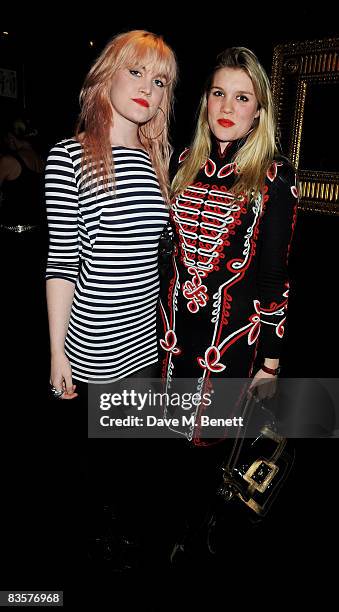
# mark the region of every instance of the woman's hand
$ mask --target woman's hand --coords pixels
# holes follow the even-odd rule
[[[61,354],[52,355],[51,366],[51,371],[50,382],[53,387],[58,390],[64,390],[59,399],[73,399],[79,395],[75,392],[76,386],[72,382],[72,372],[70,363],[67,357],[64,353],[59,353]]]
[[[260,368],[253,378],[252,382],[249,389],[249,393],[256,396],[259,401],[272,398],[275,394],[277,381],[277,376],[265,372]]]

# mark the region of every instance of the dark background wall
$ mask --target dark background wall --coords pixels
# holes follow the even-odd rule
[[[282,42],[307,40],[335,35],[337,23],[332,8],[322,4],[322,11],[317,7],[304,7],[294,3],[254,3],[248,7],[242,2],[201,6],[196,12],[192,5],[187,4],[184,15],[183,5],[160,3],[152,9],[152,5],[133,7],[117,14],[115,10],[107,8],[102,15],[91,14],[87,17],[72,18],[63,10],[47,16],[40,15],[39,20],[22,17],[15,22],[3,23],[3,28],[9,31],[9,37],[0,36],[1,67],[17,66],[20,79],[20,93],[30,114],[34,119],[47,146],[51,146],[58,138],[71,136],[78,111],[78,95],[85,75],[91,64],[111,37],[117,33],[131,29],[145,29],[161,34],[176,52],[180,68],[180,78],[176,93],[175,120],[172,131],[173,140],[181,145],[188,140],[194,121],[194,115],[205,79],[214,63],[217,54],[229,46],[247,46],[256,53],[270,75],[274,46]]]

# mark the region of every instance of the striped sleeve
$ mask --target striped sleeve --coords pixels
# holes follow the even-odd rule
[[[45,191],[49,236],[49,247],[46,274],[46,279],[55,278],[61,278],[75,283],[78,275],[79,267],[79,249],[78,210],[78,191],[73,164],[70,155],[65,146],[61,143],[54,146],[51,150],[47,161],[45,179]]]

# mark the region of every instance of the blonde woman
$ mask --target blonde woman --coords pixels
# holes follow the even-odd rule
[[[172,377],[189,377],[207,381],[208,377],[237,377],[274,378],[278,373],[280,351],[285,326],[289,287],[288,283],[287,260],[297,209],[297,189],[294,168],[277,152],[274,114],[269,80],[253,51],[240,47],[226,49],[219,57],[202,98],[196,132],[191,146],[180,153],[172,186],[173,200],[171,214],[177,243],[170,289],[162,301],[164,332],[161,342],[163,353],[163,374],[169,381]],[[262,357],[261,366],[254,373],[253,366],[258,349]]]
[[[107,45],[87,75],[80,96],[81,112],[75,136],[56,145],[49,154],[46,175],[46,194],[50,242],[47,271],[47,293],[51,349],[51,388],[55,398],[72,399],[78,395],[79,388],[92,381],[106,382],[135,374],[146,376],[157,363],[156,311],[159,289],[157,260],[159,238],[168,220],[168,167],[170,151],[168,139],[168,122],[171,110],[173,88],[176,78],[176,62],[173,52],[158,35],[138,30],[117,35]]]

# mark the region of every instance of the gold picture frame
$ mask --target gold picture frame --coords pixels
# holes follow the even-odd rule
[[[279,44],[274,49],[272,72],[272,86],[277,115],[278,132],[283,152],[291,160],[298,172],[300,197],[299,208],[303,211],[339,215],[339,162],[338,147],[334,132],[338,128],[339,102],[339,38],[328,38],[319,40]]]

